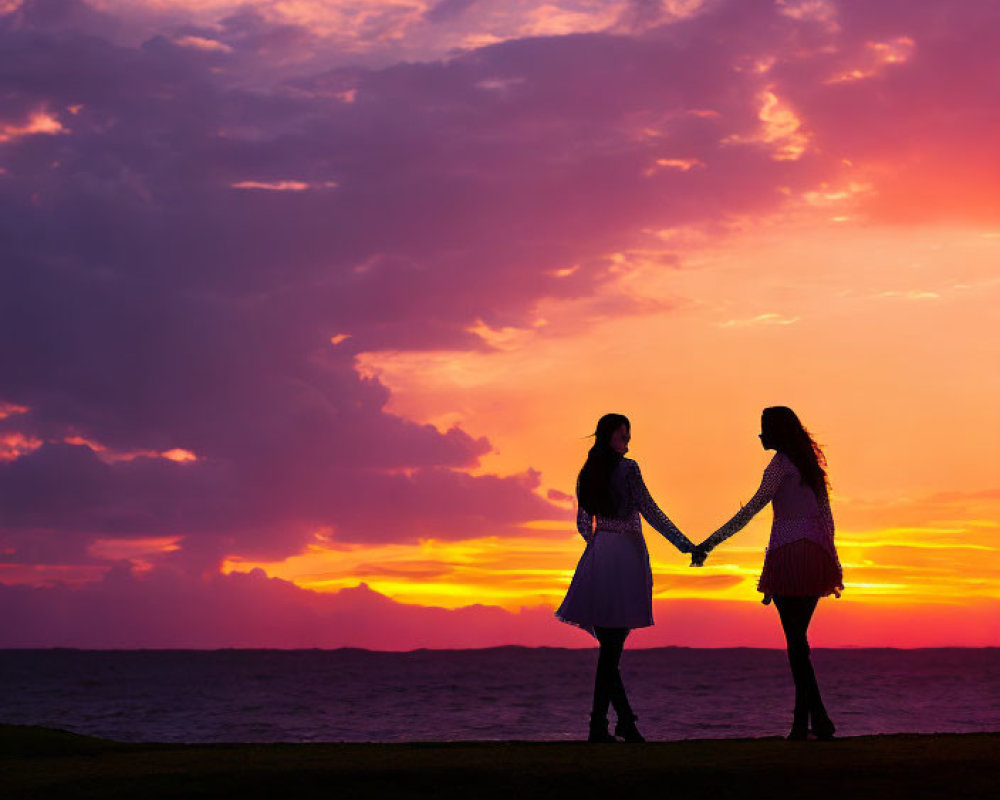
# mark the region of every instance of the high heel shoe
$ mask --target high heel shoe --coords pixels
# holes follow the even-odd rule
[[[606,719],[596,719],[592,716],[590,721],[588,742],[593,743],[615,743],[617,739],[608,732],[608,723]]]
[[[834,724],[827,716],[818,718],[813,717],[812,732],[819,741],[829,741],[833,740],[836,729]]]
[[[787,741],[804,741],[808,739],[809,731],[809,727],[808,723],[809,717],[808,711],[797,705],[793,712],[793,723],[791,728],[789,734],[785,737]]]
[[[634,716],[624,718],[617,721],[615,729],[615,735],[623,738],[625,742],[634,743],[642,743],[647,741],[639,731],[636,726],[635,721],[638,718]]]
[[[808,728],[805,726],[793,725],[789,732],[785,738],[788,741],[805,741],[808,737]]]

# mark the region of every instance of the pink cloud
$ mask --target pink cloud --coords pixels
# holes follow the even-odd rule
[[[997,16],[980,2],[949,3],[946,15],[940,2],[870,4],[854,0],[837,3],[839,28],[827,47],[806,58],[784,60],[773,69],[776,84],[807,122],[818,148],[849,160],[856,172],[871,176],[875,191],[863,201],[862,208],[874,217],[891,221],[996,219],[1000,208],[989,177],[1000,168],[1000,157],[992,143],[1000,132],[1000,121],[985,111],[1000,102],[994,75],[1000,63],[993,42]]]

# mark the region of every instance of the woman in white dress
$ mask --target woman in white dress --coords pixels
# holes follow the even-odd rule
[[[613,743],[617,739],[608,732],[607,709],[613,704],[617,717],[615,734],[631,742],[645,741],[639,732],[621,678],[618,664],[630,629],[652,626],[652,576],[648,552],[642,535],[640,515],[682,553],[693,553],[694,546],[656,505],[645,485],[636,461],[624,458],[630,439],[630,421],[621,414],[606,414],[598,421],[594,443],[577,479],[578,514],[576,527],[587,543],[564,600],[556,612],[557,619],[589,630],[600,644],[588,741]]]

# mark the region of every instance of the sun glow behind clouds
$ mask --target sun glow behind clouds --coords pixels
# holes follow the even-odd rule
[[[43,441],[39,438],[17,432],[0,433],[0,461],[12,461],[41,447]]]
[[[130,563],[132,569],[141,573],[152,569],[157,559],[180,549],[178,542],[183,538],[175,535],[174,537],[160,537],[109,539],[98,539],[89,545],[87,552],[91,556],[98,559],[115,562],[126,561]]]
[[[684,302],[670,311],[583,324],[555,339],[524,329],[503,334],[518,347],[481,352],[366,352],[356,358],[362,374],[376,375],[393,390],[390,409],[418,421],[450,420],[471,431],[489,431],[496,450],[483,458],[482,471],[512,472],[528,462],[541,471],[546,488],[569,496],[594,418],[608,410],[621,410],[633,418],[633,448],[656,498],[686,533],[699,540],[751,495],[765,459],[752,440],[759,408],[781,401],[799,409],[826,447],[836,492],[834,501],[849,598],[876,603],[960,603],[1000,597],[1000,562],[995,544],[1000,496],[945,506],[911,497],[989,480],[993,448],[1000,447],[990,399],[1000,392],[1000,370],[983,371],[982,363],[1000,363],[995,339],[983,339],[979,327],[992,303],[1000,301],[1000,284],[991,280],[1000,243],[968,228],[909,231],[857,227],[830,241],[814,223],[801,229],[793,216],[783,224],[709,243],[693,235],[656,237],[688,243],[682,270],[649,272],[646,295],[683,296]],[[768,511],[718,554],[707,574],[730,577],[727,586],[676,582],[684,562],[650,530],[648,537],[663,597],[753,599],[765,542]],[[514,607],[521,587],[530,587],[531,596],[557,601],[563,582],[548,590],[529,575],[511,574],[489,590],[499,603]],[[553,580],[576,561],[580,545],[568,519],[557,548],[532,562]],[[931,292],[887,288],[918,275],[925,285],[977,286],[972,295],[957,291],[918,303],[892,304],[893,299],[922,298]],[[979,431],[977,438],[951,437],[935,421],[945,405]],[[466,589],[446,595],[429,587],[426,601],[449,605],[476,594],[476,582],[457,572],[447,579]],[[415,597],[424,590],[365,576],[366,582],[395,597]],[[746,311],[778,299],[798,313]],[[924,381],[926,358],[946,369],[931,385]],[[923,443],[919,454],[897,461],[916,436]],[[298,579],[288,565],[267,564],[268,572]],[[821,357],[825,380],[799,379],[814,372]],[[831,382],[851,376],[841,392],[831,392]],[[781,353],[782,369],[767,368],[775,353]],[[993,354],[968,350],[969,339]],[[915,382],[924,388],[916,395],[904,389]],[[613,376],[595,379],[611,363]],[[814,248],[818,239],[827,242],[821,256]],[[932,342],[921,334],[927,329],[938,331]],[[559,311],[549,307],[545,316],[559,320]],[[620,271],[622,281],[633,277],[632,269]],[[907,356],[907,342],[922,344]],[[812,258],[810,272],[796,267]]]
[[[175,44],[184,47],[188,47],[204,51],[219,52],[229,53],[234,51],[232,47],[216,40],[190,35],[177,38],[173,40]]]
[[[561,533],[554,532],[545,537],[508,540],[481,538],[457,542],[422,541],[418,544],[328,548],[317,544],[307,553],[278,562],[261,562],[230,558],[224,563],[223,572],[250,572],[255,568],[318,592],[335,592],[363,583],[399,602],[455,608],[482,602],[512,610],[531,605],[557,605],[565,591],[584,544],[567,519]],[[847,580],[847,598],[865,602],[961,603],[979,598],[1000,598],[996,564],[1000,551],[995,544],[1000,525],[982,529],[968,523],[940,532],[930,529],[841,531],[839,549]],[[766,526],[757,520],[741,538],[757,541],[756,545],[731,543],[716,553],[703,571],[692,572],[685,561],[648,530],[657,598],[757,602],[756,583],[759,576]]]
[[[100,443],[79,435],[71,435],[62,439],[65,443],[78,446],[85,446],[95,453],[99,458],[107,463],[113,463],[123,461],[130,461],[140,458],[161,458],[180,464],[198,461],[196,454],[183,448],[173,448],[166,451],[144,450],[116,451],[111,449]]]
[[[837,8],[833,0],[777,0],[777,6],[779,13],[798,21],[805,21],[823,24],[831,30],[837,30]]]
[[[542,539],[528,537],[513,539],[481,538],[451,542],[424,540],[414,546],[401,544],[329,547],[321,543],[313,544],[307,553],[275,563],[249,561],[232,557],[223,564],[223,572],[248,572],[259,567],[272,577],[281,577],[311,590],[332,592],[364,583],[398,601],[453,608],[483,602],[513,610],[525,605],[551,602],[568,584],[571,574],[571,563],[579,547],[572,537],[550,537]]]
[[[441,0],[144,0],[140,5],[129,0],[89,0],[95,7],[121,16],[135,15],[141,28],[145,18],[194,21],[204,27],[223,31],[225,20],[251,13],[269,25],[286,26],[297,42],[287,49],[277,43],[276,60],[290,64],[319,56],[352,63],[358,58],[374,58],[396,64],[404,53],[413,60],[430,61],[449,58],[458,50],[474,49],[518,38],[591,33],[614,29],[633,3],[627,0],[481,0],[450,12],[435,14]],[[671,0],[653,13],[639,16],[623,27],[638,31],[656,24],[689,18],[699,12],[704,0]],[[232,45],[201,36],[187,35],[175,41],[180,46],[227,53]]]
[[[54,135],[68,133],[56,116],[47,110],[41,109],[33,112],[24,121],[14,121],[0,122],[0,143],[6,143],[23,137],[35,135]]]
[[[724,328],[745,327],[753,325],[792,325],[799,321],[800,317],[786,317],[774,312],[770,312],[744,319],[731,319],[718,324]]]
[[[0,419],[4,419],[11,416],[25,413],[30,409],[26,406],[21,406],[14,404],[0,402]]]
[[[159,455],[165,459],[180,463],[192,462],[198,460],[195,454],[187,450],[179,448],[175,448],[160,453]]]
[[[772,159],[779,161],[794,161],[799,159],[807,152],[809,137],[802,130],[802,121],[796,113],[769,88],[760,95],[761,106],[758,115],[761,125],[759,131],[753,134],[733,134],[725,139],[723,143],[734,144],[747,144],[760,143],[772,146]]]
[[[233,188],[242,189],[255,189],[271,191],[304,191],[310,188],[310,184],[306,182],[289,180],[268,182],[250,180],[237,182],[230,184]]]
[[[838,74],[826,81],[828,84],[845,83],[871,78],[880,74],[885,66],[903,64],[912,57],[916,44],[912,38],[905,36],[900,36],[885,42],[866,42],[865,51],[857,66],[849,70]]]

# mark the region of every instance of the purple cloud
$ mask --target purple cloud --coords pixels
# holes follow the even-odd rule
[[[449,21],[461,15],[478,1],[476,0],[441,0],[425,12],[424,17],[427,21],[434,23]]]

